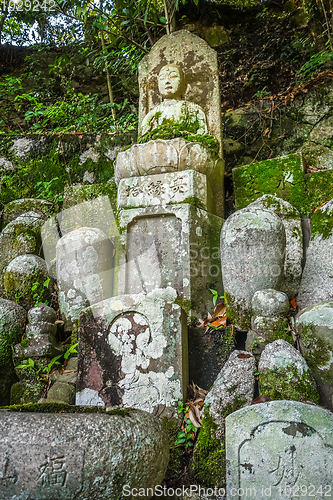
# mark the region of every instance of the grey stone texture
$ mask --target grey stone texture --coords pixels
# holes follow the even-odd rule
[[[21,344],[17,344],[14,349],[14,353],[13,357],[16,365],[21,364],[25,364],[29,358],[33,359],[35,360],[36,368],[39,364],[40,359],[44,365],[45,358],[50,360],[54,357],[63,354],[62,346],[58,342],[53,334],[40,333],[36,333],[28,333],[25,338],[26,342],[26,346]]]
[[[303,246],[303,239],[301,222],[298,210],[289,203],[281,198],[266,194],[247,206],[250,207],[260,207],[268,210],[274,213],[280,217],[285,227],[286,239],[284,273],[279,289],[288,295],[289,299],[293,298],[297,294],[299,289],[302,272]]]
[[[17,379],[15,375],[12,359],[12,347],[20,340],[23,335],[26,321],[26,313],[25,309],[13,302],[0,298],[0,406],[3,405],[9,404],[10,396],[10,390],[11,386]]]
[[[221,234],[221,260],[223,285],[227,307],[227,315],[231,322],[244,330],[249,330],[252,309],[251,302],[253,296],[257,291],[270,288],[279,289],[284,269],[285,229],[281,219],[275,214],[265,209],[254,207],[240,210],[231,215],[224,223]]]
[[[29,323],[26,327],[26,333],[29,334],[33,334],[38,336],[44,334],[49,334],[55,336],[57,332],[57,326],[54,324],[46,322],[39,322]]]
[[[266,395],[271,399],[291,399],[301,401],[306,401],[310,400],[316,403],[318,402],[318,395],[315,382],[311,374],[307,363],[298,350],[286,341],[282,339],[278,339],[266,346],[261,355],[258,366],[260,389],[262,395]]]
[[[162,424],[159,419],[144,412],[130,410],[127,415],[117,414],[81,414],[19,413],[0,411],[0,445],[2,453],[1,464],[4,471],[0,483],[0,496],[2,500],[75,500],[107,500],[121,498],[125,484],[132,488],[153,488],[162,481],[168,464],[169,452],[168,438]],[[148,493],[144,498],[150,499],[152,495]]]
[[[303,494],[305,498],[321,499],[332,491],[333,483],[333,415],[328,411],[318,407],[293,401],[274,401],[243,408],[226,417],[227,500],[245,498],[267,498],[286,500]]]
[[[75,385],[64,382],[58,381],[51,386],[47,394],[46,402],[50,402],[65,403],[73,405],[75,404],[75,396],[76,394]]]
[[[177,204],[173,205],[122,210],[119,215],[119,221],[123,244],[126,245],[126,266],[120,267],[118,275],[118,287],[117,294],[132,293],[149,293],[156,288],[173,287],[186,309],[188,316],[205,317],[212,304],[212,295],[209,289],[215,289],[222,295],[220,259],[219,250],[219,232],[223,222],[221,218],[188,204]]]
[[[300,311],[296,317],[296,324],[300,330],[302,341],[305,351],[304,356],[316,381],[320,398],[320,403],[333,411],[333,302],[322,302],[306,308]]]
[[[205,175],[209,181],[212,189],[216,188],[216,181],[221,187],[222,181],[224,164],[222,159],[218,158],[210,152],[209,148],[204,145],[197,142],[189,142],[181,138],[168,140],[158,139],[141,144],[136,144],[129,149],[118,154],[115,171],[115,177],[118,184],[123,179],[142,176],[148,176],[162,174],[175,174],[180,171],[192,170]]]
[[[42,226],[44,221],[40,214],[34,211],[30,211],[22,214],[6,226],[0,234],[0,253],[1,257],[0,264],[0,289],[3,290],[3,275],[6,268],[10,262],[18,256],[24,254],[34,254],[39,255],[41,250],[41,239],[40,235]]]
[[[245,351],[234,350],[228,360],[220,372],[213,386],[206,396],[204,405],[209,408],[209,414],[214,420],[218,427],[217,437],[220,438],[224,436],[224,425],[225,419],[221,414],[228,406],[232,406],[236,399],[244,405],[250,404],[253,399],[255,379],[253,373],[256,366],[256,361],[253,355]]]
[[[54,324],[57,319],[57,315],[54,309],[50,307],[47,304],[43,303],[38,306],[31,308],[28,312],[28,319],[29,323],[45,322],[52,323]]]
[[[71,186],[66,188],[64,196],[64,202],[62,212],[58,214],[58,219],[62,234],[63,235],[72,231],[77,227],[92,227],[100,229],[108,236],[111,228],[115,222],[114,215],[112,207],[116,208],[116,199],[117,195],[115,189],[109,185],[94,184],[90,186]]]
[[[273,289],[263,289],[265,290],[260,290],[255,293],[252,298],[252,311],[253,315],[268,317],[275,317],[284,316],[289,312],[290,304],[288,298],[286,294]]]
[[[301,309],[305,308],[314,304],[332,299],[333,295],[333,235],[325,236],[321,234],[313,234],[308,247],[306,255],[306,261],[301,281],[297,302]],[[327,225],[331,224],[333,213],[333,199],[321,208],[313,216],[318,217],[319,213],[323,219],[327,219]],[[313,232],[313,222],[311,222],[311,228]]]
[[[48,266],[45,260],[38,256],[33,254],[24,254],[17,257],[11,261],[5,269],[4,280],[4,287],[7,299],[16,301],[28,310],[35,305],[36,302],[50,300],[50,295],[53,279],[50,279],[47,287],[43,285],[49,278]],[[37,282],[38,286],[34,287]]]
[[[118,296],[101,302],[82,312],[80,318],[79,339],[80,347],[79,354],[76,405],[87,405],[132,407],[159,414],[172,415],[176,412],[177,402],[185,397],[188,379],[187,329],[185,312],[175,302],[177,296],[175,291],[171,287],[144,294]]]
[[[197,205],[206,210],[213,212],[212,204],[213,204],[211,191],[207,183],[206,176],[193,170],[184,170],[186,171],[120,179],[118,190],[118,208],[131,208],[183,203],[189,200],[195,201]]]
[[[56,264],[59,294],[59,304],[63,319],[67,322],[64,327],[70,330],[79,318],[80,312],[91,304],[96,303],[112,295],[113,281],[113,247],[111,242],[100,229],[88,227],[81,227],[63,236],[58,242],[56,249],[57,260]]]

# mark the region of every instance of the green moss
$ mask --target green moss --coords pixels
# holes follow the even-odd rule
[[[225,437],[217,438],[217,433],[219,429],[213,418],[209,412],[209,406],[205,406],[202,421],[202,426],[199,433],[190,469],[192,474],[203,486],[210,487],[224,487],[226,478],[225,443]],[[246,400],[236,394],[233,403],[226,406],[220,414],[225,418],[230,414],[244,406]],[[224,437],[224,428],[222,432]]]
[[[319,397],[317,390],[313,385],[313,381],[310,372],[304,372],[302,376],[295,365],[289,365],[285,368],[277,368],[273,370],[265,370],[265,372],[259,374],[260,390],[261,394],[267,396],[272,400],[292,400],[304,402],[309,400],[315,403],[318,403]]]
[[[225,440],[216,438],[218,427],[214,420],[210,415],[208,406],[204,408],[204,412],[202,420],[202,425],[200,429],[191,465],[190,467],[191,473],[203,486],[212,487],[224,487],[225,485],[226,472],[225,451]]]
[[[4,406],[0,407],[0,409],[8,409],[12,411],[25,412],[48,413],[83,413],[87,414],[94,413],[103,413],[109,415],[118,415],[123,417],[127,416],[130,412],[131,408],[121,409],[121,408],[108,411],[99,407],[84,407],[71,405],[64,403],[39,403],[35,404],[31,403],[32,404],[16,405]]]
[[[206,209],[203,203],[199,198],[195,197],[187,197],[182,203],[186,203],[196,207],[204,210]]]
[[[237,325],[240,329],[245,331],[249,329],[251,324],[251,310],[247,311],[243,309],[237,304],[235,302],[231,295],[224,291],[224,298],[226,306],[226,310],[228,322],[233,325]]]
[[[186,313],[188,315],[191,309],[191,300],[187,299],[187,301],[182,294],[179,298],[178,296],[174,303],[180,306]]]
[[[314,333],[315,327],[311,325],[302,325],[301,330],[301,339],[307,351],[304,355],[304,357],[309,367],[317,380],[317,378],[326,383],[333,383],[333,375],[331,371],[323,369],[324,366],[328,364],[331,358],[331,352],[324,339],[315,335]]]
[[[250,203],[265,194],[270,194],[276,196],[285,200],[302,212],[307,212],[307,206],[305,198],[305,175],[303,169],[301,158],[299,155],[290,155],[287,157],[283,157],[251,164],[239,167],[233,170],[233,174],[234,186],[236,209],[244,208]]]
[[[325,211],[323,206],[323,210],[318,210],[312,215],[311,220],[311,236],[312,240],[315,236],[322,236],[323,239],[327,239],[332,235],[333,227],[333,214],[329,214]]]
[[[18,382],[14,384],[11,388],[10,399],[10,405],[19,405],[31,403],[37,403],[41,396],[41,393],[37,381],[28,381],[26,382]]]
[[[163,124],[158,126],[146,134],[138,139],[138,143],[142,144],[152,140],[160,139],[169,140],[177,138],[181,138],[190,142],[196,142],[206,146],[214,157],[218,157],[219,148],[219,144],[213,135],[205,134],[197,134],[196,132],[201,125],[197,121],[189,125],[188,122],[184,122],[178,123],[171,120],[164,120]]]
[[[179,430],[179,420],[176,418],[171,418],[163,417],[162,423],[167,433],[169,439],[169,443],[170,451],[169,460],[167,472],[171,473],[174,476],[179,476],[182,472],[182,462],[183,451],[180,446],[173,446],[176,441]]]
[[[295,219],[293,218],[299,219],[299,213],[297,209],[296,208],[292,208],[287,210],[275,196],[267,196],[263,202],[264,207],[268,208],[272,208],[278,216],[280,216],[285,219]]]

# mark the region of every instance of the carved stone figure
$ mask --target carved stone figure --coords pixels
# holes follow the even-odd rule
[[[164,124],[169,125],[178,125],[184,130],[197,134],[208,134],[207,122],[205,114],[201,107],[193,103],[184,100],[184,96],[186,89],[186,84],[184,74],[180,67],[174,64],[164,65],[158,76],[158,86],[159,92],[163,99],[163,102],[150,111],[143,119],[139,133],[141,137],[157,127]]]
[[[219,92],[216,53],[201,39],[184,30],[162,38],[140,64],[139,73],[140,95],[139,118],[139,143],[118,154],[116,164],[115,175],[118,185],[121,179],[188,170],[195,170],[206,175],[213,190],[221,188],[224,163],[221,157],[222,145]]]

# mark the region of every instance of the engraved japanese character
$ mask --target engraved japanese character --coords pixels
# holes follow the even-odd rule
[[[9,486],[10,484],[14,484],[16,483],[18,479],[18,475],[16,471],[13,467],[10,467],[10,460],[8,456],[5,456],[4,459],[2,466],[0,469],[0,484],[4,486]]]
[[[48,487],[56,485],[65,486],[67,475],[65,468],[65,460],[64,456],[60,456],[53,458],[47,457],[47,461],[39,467],[40,475],[38,479],[38,483],[44,487]]]

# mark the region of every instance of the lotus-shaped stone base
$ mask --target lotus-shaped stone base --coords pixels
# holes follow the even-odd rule
[[[159,174],[187,170],[194,170],[206,175],[208,179],[214,177],[214,180],[223,177],[223,160],[213,155],[208,147],[198,142],[190,142],[181,138],[176,139],[166,140],[159,139],[150,141],[143,144],[136,144],[129,149],[118,154],[116,162],[115,175],[117,184],[123,178]]]

